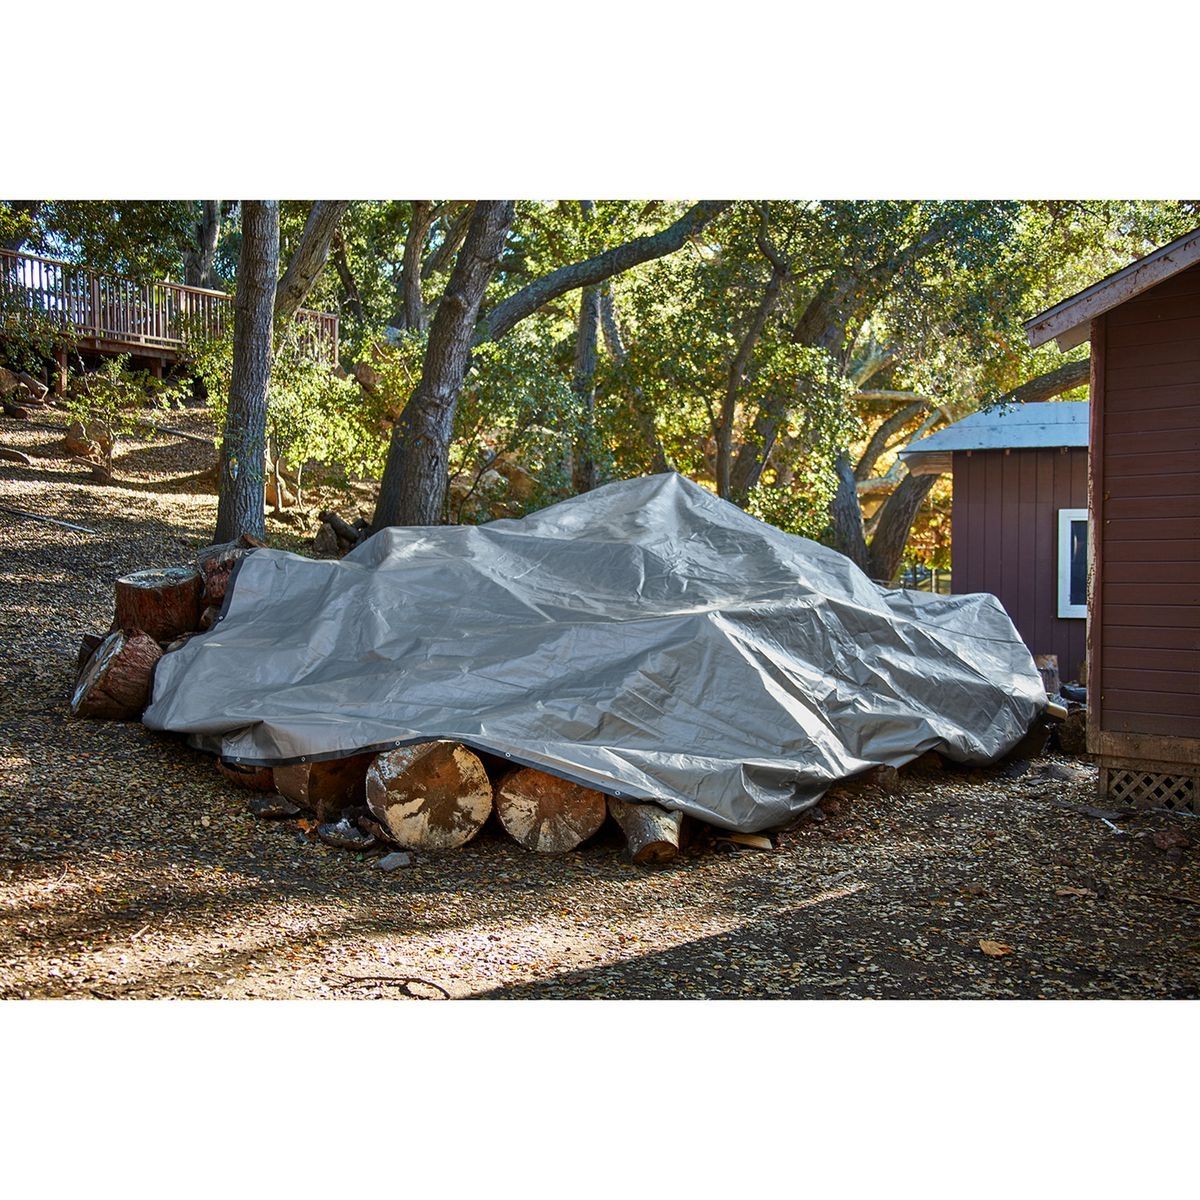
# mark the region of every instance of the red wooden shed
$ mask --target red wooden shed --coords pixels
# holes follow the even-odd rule
[[[1091,554],[1088,643],[1089,750],[1100,764],[1102,789],[1115,800],[1200,812],[1200,228],[1159,249],[1031,319],[1025,329],[1034,347],[1055,339],[1063,350],[1091,340],[1091,385],[1089,498]]]
[[[899,453],[913,475],[952,473],[951,575],[953,593],[989,592],[999,598],[1033,655],[1056,655],[1063,680],[1079,679],[1085,654],[1088,403],[1037,402],[977,412],[908,446]]]

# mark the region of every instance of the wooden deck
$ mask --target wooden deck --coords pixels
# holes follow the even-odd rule
[[[101,355],[131,354],[161,365],[180,361],[190,337],[207,338],[218,335],[233,322],[233,297],[227,293],[162,281],[145,283],[30,254],[0,249],[0,313],[8,317],[25,313],[54,321],[71,334],[78,349]],[[294,319],[302,326],[302,338],[313,356],[336,364],[338,353],[338,319],[335,315],[301,308]]]

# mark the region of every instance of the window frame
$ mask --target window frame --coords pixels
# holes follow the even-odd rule
[[[1085,554],[1087,558],[1085,580],[1090,576],[1089,514],[1087,508],[1065,508],[1058,510],[1057,593],[1057,616],[1061,619],[1086,619],[1088,614],[1086,596],[1083,604],[1071,604],[1071,527],[1074,522],[1083,521],[1085,525]]]

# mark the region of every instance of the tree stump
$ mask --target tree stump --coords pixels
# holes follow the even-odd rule
[[[605,797],[597,791],[533,768],[521,768],[504,777],[496,793],[496,810],[502,825],[513,838],[528,849],[542,853],[564,853],[574,849],[597,832],[605,819],[606,811]]]
[[[162,656],[162,651],[155,640],[138,629],[116,630],[109,635],[91,657],[76,685],[71,699],[71,712],[77,717],[93,719],[127,720],[139,717],[149,700],[154,667]]]
[[[364,794],[364,781],[374,756],[368,753],[317,762],[299,763],[273,768],[274,788],[303,808],[316,814],[319,821],[324,822],[336,817],[348,806],[362,803]]]
[[[366,793],[368,806],[391,840],[404,849],[443,851],[463,845],[479,832],[491,811],[493,800],[492,788],[481,760],[469,749],[447,740],[405,746],[377,755],[367,772]]]
[[[201,579],[198,571],[190,567],[181,566],[139,571],[116,580],[116,614],[114,626],[118,628],[139,628],[159,642],[170,642],[183,633],[195,631],[199,627]]]
[[[678,855],[682,818],[682,813],[668,811],[655,804],[647,802],[628,802],[612,797],[608,798],[608,809],[625,836],[634,863],[640,865],[658,865],[671,861]]]
[[[277,790],[273,778],[272,768],[245,765],[218,758],[216,763],[217,769],[229,782],[240,788],[260,792],[272,792]]]

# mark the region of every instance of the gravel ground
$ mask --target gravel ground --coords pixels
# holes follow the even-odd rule
[[[0,463],[0,503],[90,526],[94,536],[0,515],[3,708],[0,720],[0,997],[528,998],[1195,997],[1200,989],[1196,822],[1187,816],[1135,815],[1110,824],[1061,805],[1095,805],[1093,768],[1054,757],[987,772],[932,768],[904,773],[895,794],[868,785],[841,791],[823,805],[824,817],[782,835],[774,852],[735,849],[702,837],[670,868],[647,872],[624,861],[619,836],[608,829],[579,853],[551,859],[531,855],[490,828],[460,851],[387,874],[368,858],[327,848],[294,822],[268,823],[247,815],[246,796],[222,780],[205,757],[139,724],[76,723],[65,712],[79,637],[108,627],[112,579],[129,570],[187,560],[213,526],[216,500],[195,482],[212,455],[197,444],[169,439],[123,442],[113,488],[93,485],[56,450],[57,432],[41,424],[4,420],[0,438],[37,458],[34,469]],[[296,548],[298,531],[282,524],[270,530],[274,544]],[[170,422],[203,433],[204,413],[188,412]]]

